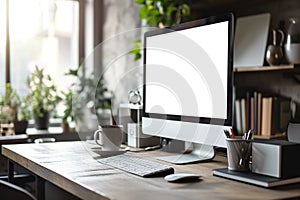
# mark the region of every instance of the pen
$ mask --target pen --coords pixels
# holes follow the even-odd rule
[[[253,133],[253,132],[250,128],[247,133],[244,133],[244,135],[242,137],[243,140],[248,140],[252,139]]]
[[[250,128],[247,134],[246,139],[247,140],[248,140],[252,138],[252,130]]]
[[[227,138],[231,138],[231,137],[228,130],[224,130],[224,132]]]
[[[231,133],[231,137],[234,138],[235,138],[235,135],[233,129],[230,129]]]
[[[243,140],[246,140],[247,137],[247,133],[244,133],[242,137]]]

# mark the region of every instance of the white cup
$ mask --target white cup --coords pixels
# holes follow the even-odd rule
[[[121,125],[103,125],[98,127],[98,128],[99,129],[94,132],[94,139],[96,143],[100,146],[101,146],[101,150],[106,151],[119,151],[122,140],[122,132],[123,126]]]

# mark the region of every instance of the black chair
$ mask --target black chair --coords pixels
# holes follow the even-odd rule
[[[1,199],[18,200],[36,200],[36,198],[34,196],[24,189],[18,186],[8,182],[1,180],[0,181],[0,195]]]

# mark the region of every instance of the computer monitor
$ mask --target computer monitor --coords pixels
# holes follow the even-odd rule
[[[214,146],[226,147],[224,130],[232,127],[232,94],[233,80],[232,76],[233,62],[233,14],[226,14],[222,16],[216,16],[185,23],[171,27],[151,31],[144,33],[144,77],[143,96],[144,114],[142,118],[142,132],[146,134],[167,138],[181,140],[194,143],[194,148],[192,153],[160,158],[173,163],[186,163],[213,159],[215,155]]]

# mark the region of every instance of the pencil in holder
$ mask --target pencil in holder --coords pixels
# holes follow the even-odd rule
[[[249,164],[252,148],[252,139],[248,140],[233,138],[226,138],[227,148],[228,168],[229,170],[238,171],[248,171],[249,169]]]

